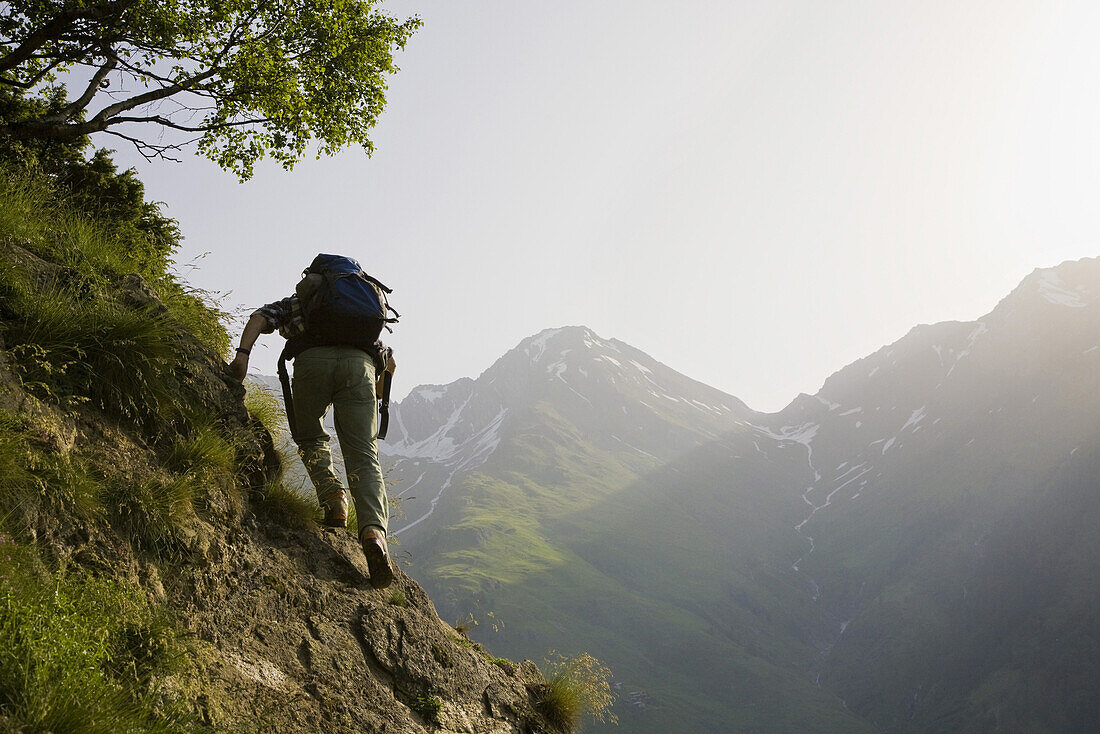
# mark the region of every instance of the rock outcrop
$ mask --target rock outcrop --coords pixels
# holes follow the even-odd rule
[[[370,588],[362,551],[349,530],[325,530],[300,514],[273,511],[267,494],[281,463],[270,434],[243,408],[244,389],[229,376],[225,363],[174,319],[156,291],[136,275],[105,275],[111,306],[158,320],[174,354],[171,363],[134,366],[160,389],[178,392],[161,405],[122,407],[109,404],[120,387],[82,362],[89,349],[72,349],[71,364],[60,362],[55,346],[38,347],[29,336],[35,327],[31,292],[66,293],[78,305],[87,301],[81,274],[9,241],[0,244],[6,302],[0,303],[0,402],[8,444],[88,484],[86,507],[72,502],[61,471],[48,476],[38,467],[18,467],[39,494],[4,519],[44,566],[99,578],[118,579],[142,591],[184,640],[171,673],[148,683],[201,727],[230,732],[451,732],[469,734],[530,734],[555,730],[538,711],[538,693],[544,682],[536,666],[495,658],[440,620],[426,593],[399,568],[393,586],[381,591]],[[140,357],[139,348],[105,331],[104,346]],[[39,359],[51,372],[39,381],[25,359]],[[4,486],[22,490],[22,479],[3,478]]]

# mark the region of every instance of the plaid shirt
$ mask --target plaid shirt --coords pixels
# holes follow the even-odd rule
[[[297,294],[259,307],[252,315],[263,315],[267,325],[261,329],[261,333],[268,334],[278,330],[281,336],[288,339],[301,335],[305,330],[305,323],[300,304]],[[368,352],[375,362],[377,372],[384,370],[388,360],[393,355],[393,350],[378,340]]]
[[[262,315],[268,324],[260,332],[268,335],[277,329],[282,337],[289,339],[304,333],[305,327],[304,318],[302,313],[298,296],[294,295],[263,306],[256,310],[252,315]]]

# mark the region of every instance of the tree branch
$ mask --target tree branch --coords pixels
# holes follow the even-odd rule
[[[162,116],[149,116],[145,117],[117,117],[109,119],[108,124],[136,123],[153,122],[174,129],[187,132],[205,132],[235,127],[272,122],[274,118],[266,117],[224,122],[211,124],[192,126],[180,124]]]
[[[155,145],[114,130],[102,130],[107,134],[113,135],[130,142],[134,145],[140,155],[148,161],[154,160],[158,158],[177,163],[182,162],[178,159],[167,155],[167,151],[176,151],[180,150],[185,146],[195,142],[194,140],[179,144],[161,145]]]
[[[62,11],[37,30],[22,40],[16,48],[0,59],[0,72],[6,72],[17,67],[26,61],[40,48],[48,42],[59,37],[78,20],[100,20],[123,12],[135,4],[136,0],[121,0],[117,3],[107,2],[101,5],[79,8],[72,8]]]
[[[97,113],[89,122],[96,123],[102,123],[117,114],[151,102],[166,98],[178,93],[187,91],[192,87],[214,76],[222,70],[218,68],[212,68],[175,84],[141,94],[135,96],[104,108]]]
[[[42,56],[35,56],[35,58],[39,58],[44,60],[49,59],[50,63],[29,79],[25,81],[19,81],[0,77],[0,84],[11,86],[26,90],[31,89],[49,75],[52,71],[65,64],[76,62],[80,57],[84,55],[85,51],[83,49],[74,53],[60,54],[52,57]]]
[[[89,105],[95,95],[101,88],[101,84],[106,77],[117,66],[117,57],[111,55],[101,67],[96,71],[82,95],[57,113],[43,118],[47,122],[71,120]]]

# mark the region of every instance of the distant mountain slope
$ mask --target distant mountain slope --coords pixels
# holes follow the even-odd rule
[[[731,720],[727,696],[757,701],[737,715],[745,725],[860,731],[861,725],[837,700],[814,685],[806,669],[785,669],[771,661],[811,658],[813,650],[804,641],[767,630],[751,639],[743,633],[771,611],[798,603],[806,583],[784,565],[766,587],[744,591],[755,566],[766,570],[772,556],[789,558],[800,551],[801,538],[791,531],[801,512],[797,487],[805,482],[806,463],[783,448],[798,443],[782,426],[773,430],[739,400],[682,376],[622,342],[602,339],[583,326],[545,331],[521,343],[478,378],[444,387],[419,388],[394,409],[394,432],[383,448],[396,477],[409,480],[405,496],[428,485],[435,489],[397,534],[446,613],[456,617],[491,613],[505,624],[493,640],[502,650],[526,642],[573,650],[587,648],[604,657],[619,671],[625,697],[634,703],[619,714],[629,731],[673,731],[689,722],[699,730],[719,730]],[[793,707],[786,696],[762,703],[770,681],[779,681],[806,705]],[[756,507],[753,526],[734,536],[727,532],[743,513],[740,502]],[[741,455],[754,463],[750,470],[727,471],[725,463]],[[783,486],[781,493],[760,497],[759,485]],[[726,610],[732,596],[738,609]]]
[[[815,396],[802,395],[777,414],[758,414],[736,399],[691,380],[618,341],[602,339],[583,327],[548,330],[522,342],[477,379],[417,389],[395,408],[391,439],[383,447],[399,492],[416,496],[398,536],[446,618],[492,612],[506,624],[492,643],[504,650],[584,646],[610,663],[622,683],[624,727],[633,732],[743,731],[980,730],[989,719],[1065,732],[1082,720],[1053,713],[1083,691],[1079,675],[1051,682],[1059,660],[1076,660],[1073,640],[1097,638],[1096,617],[1081,616],[1095,590],[1096,562],[1080,555],[1088,544],[1045,540],[1046,529],[1092,537],[1086,464],[1100,440],[1100,258],[1035,271],[980,321],[915,327],[906,337],[835,373]],[[1008,540],[1017,534],[1023,547],[1039,547],[1050,564],[1063,552],[1074,554],[1058,572],[1058,590],[1076,590],[1034,608],[1051,614],[1048,657],[1003,616],[997,641],[945,649],[942,642],[1000,605],[1020,556]],[[1034,563],[1019,574],[1017,595],[1045,588]],[[1025,648],[1032,657],[1028,668],[1004,662]],[[1039,701],[1017,695],[1020,686],[1043,693]],[[1073,496],[1077,513],[1058,509]]]

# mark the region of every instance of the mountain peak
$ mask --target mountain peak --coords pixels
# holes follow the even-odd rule
[[[600,337],[588,327],[579,325],[545,329],[521,341],[516,349],[527,355],[533,363],[537,364],[549,355],[553,356],[560,355],[571,349],[596,349],[605,348],[614,351],[619,351],[612,343]]]
[[[1100,256],[1067,261],[1055,266],[1035,269],[1007,296],[1000,302],[994,312],[1014,310],[1016,306],[1025,303],[1033,303],[1069,308],[1084,308],[1100,299]]]

